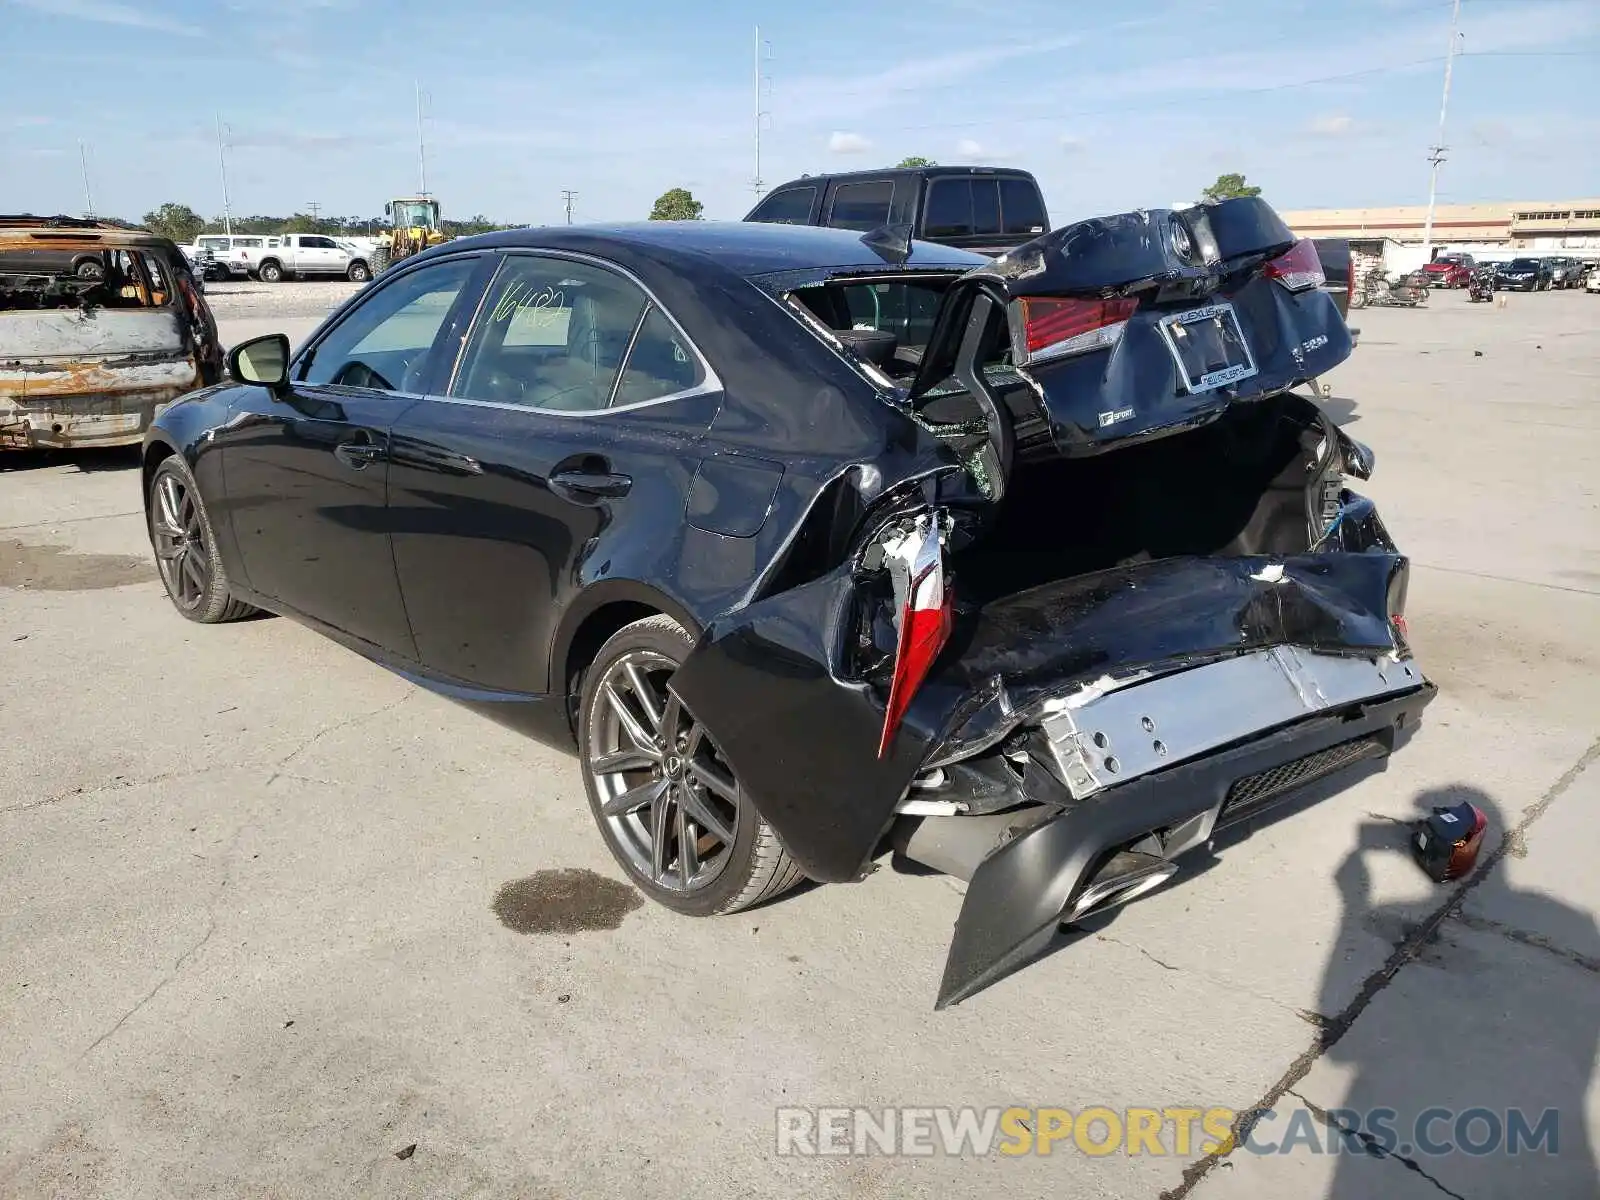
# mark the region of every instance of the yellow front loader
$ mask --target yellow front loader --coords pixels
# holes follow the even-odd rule
[[[432,197],[413,197],[390,200],[384,208],[392,228],[374,249],[370,265],[375,276],[402,259],[449,240],[441,227],[439,202]]]

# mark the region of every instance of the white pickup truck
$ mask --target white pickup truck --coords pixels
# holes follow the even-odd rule
[[[372,272],[366,257],[342,246],[331,237],[311,234],[286,234],[268,237],[253,271],[261,281],[271,283],[299,277],[318,276],[335,276],[355,282],[364,282],[370,279]]]

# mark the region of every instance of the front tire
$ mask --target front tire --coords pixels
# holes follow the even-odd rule
[[[347,280],[351,282],[363,283],[371,279],[371,272],[366,263],[358,261],[350,264],[346,274]]]
[[[282,281],[284,277],[283,268],[276,262],[270,260],[261,264],[258,270],[258,278],[264,283],[277,283]]]
[[[590,806],[606,844],[631,881],[651,899],[684,915],[707,916],[736,912],[774,898],[801,881],[800,869],[745,795],[710,734],[671,693],[667,682],[693,649],[693,640],[677,621],[659,615],[631,623],[607,641],[583,676],[578,721],[580,760]]]
[[[173,454],[162,461],[152,476],[147,503],[147,522],[159,574],[169,597],[181,615],[197,623],[213,624],[241,619],[257,611],[253,606],[232,597],[228,580],[217,553],[215,535],[193,476],[181,455]]]

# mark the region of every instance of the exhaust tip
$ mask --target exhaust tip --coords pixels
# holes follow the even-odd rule
[[[1113,856],[1089,881],[1068,908],[1063,917],[1063,923],[1071,923],[1095,912],[1103,911],[1131,901],[1154,890],[1176,874],[1179,868],[1176,863],[1133,851],[1122,851]]]

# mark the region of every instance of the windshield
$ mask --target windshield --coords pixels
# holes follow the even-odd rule
[[[435,207],[432,201],[396,201],[393,205],[393,223],[396,228],[420,227],[433,228],[435,224]]]
[[[1540,266],[1537,260],[1526,258],[1521,258],[1512,261],[1509,265],[1509,269],[1513,270],[1524,271],[1535,270]]]

